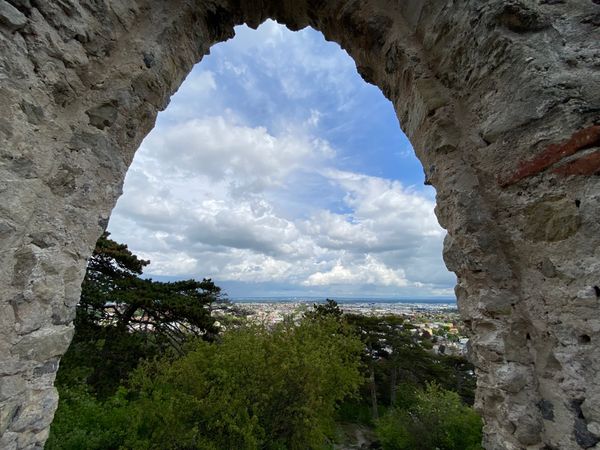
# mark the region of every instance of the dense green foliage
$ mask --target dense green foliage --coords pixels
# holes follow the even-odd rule
[[[360,398],[345,401],[337,413],[341,420],[374,425],[383,448],[393,450],[409,449],[413,450],[452,450],[456,449],[469,450],[480,449],[482,421],[469,405],[473,402],[475,384],[474,367],[462,357],[441,355],[430,352],[431,342],[416,333],[411,324],[397,316],[386,316],[344,315],[343,320],[352,326],[364,344],[363,365],[366,382],[361,389]],[[339,307],[331,300],[322,305],[315,306],[313,314],[341,318]]]
[[[481,421],[467,404],[472,401],[474,382],[472,367],[464,359],[430,353],[431,341],[418,335],[409,323],[396,316],[374,317],[344,314],[332,299],[305,312],[303,319],[292,318],[273,326],[247,324],[237,316],[228,323],[229,331],[219,333],[210,312],[220,301],[220,290],[211,280],[162,283],[140,278],[147,261],[140,260],[124,246],[113,241],[106,234],[101,237],[89,263],[77,312],[75,339],[61,363],[57,383],[61,399],[46,447],[50,450],[101,449],[201,449],[330,449],[340,420],[346,429],[356,423],[364,429],[375,429],[384,449],[480,449]]]
[[[469,407],[462,403],[458,394],[441,388],[435,384],[430,384],[423,390],[411,390],[411,386],[406,386],[403,390],[404,397],[403,406],[398,406],[389,410],[382,418],[377,421],[376,433],[384,450],[481,450],[481,430],[482,425],[480,417]]]
[[[424,388],[429,382],[435,382],[445,389],[457,392],[465,403],[473,404],[475,384],[474,367],[462,357],[435,354],[428,350],[432,343],[414,332],[413,326],[401,317],[395,316],[369,316],[352,314],[345,316],[345,320],[354,328],[365,344],[364,361],[369,373],[370,383],[365,386],[364,395],[371,405],[393,406],[399,399],[396,387],[401,383],[410,384],[417,388]],[[376,418],[378,414],[372,414]]]
[[[340,332],[339,323],[323,320],[280,324],[269,330],[261,326],[252,326],[225,334],[220,344],[201,343],[183,358],[172,364],[147,366],[136,374],[133,385],[140,390],[138,425],[138,437],[144,445],[165,448],[172,442],[180,442],[185,448],[294,449],[322,448],[327,438],[334,435],[335,405],[356,390],[362,380],[359,369],[361,342]],[[168,429],[156,431],[166,419],[172,422]]]
[[[220,343],[195,342],[184,356],[175,360],[165,359],[144,363],[134,372],[128,389],[122,389],[102,403],[86,392],[65,390],[47,449],[111,449],[317,449],[322,448],[335,434],[335,410],[338,403],[357,389],[362,380],[359,367],[362,348],[360,340],[345,333],[337,320],[305,320],[296,325],[288,321],[270,329],[260,326],[250,326],[225,333]]]
[[[126,397],[126,391],[122,388],[113,395],[104,400],[100,400],[93,394],[88,391],[85,384],[81,384],[66,386],[59,386],[60,402],[51,427],[50,434],[45,446],[46,450],[102,450],[119,449],[129,432],[129,423],[131,416],[130,404]]]

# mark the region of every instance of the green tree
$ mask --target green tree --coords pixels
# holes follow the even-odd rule
[[[393,406],[399,399],[398,384],[409,384],[424,388],[429,382],[436,382],[446,389],[458,392],[463,400],[469,404],[473,403],[475,384],[474,367],[462,357],[433,354],[425,343],[412,329],[412,325],[400,317],[392,315],[388,316],[368,316],[356,314],[349,314],[344,317],[348,323],[354,327],[365,344],[364,365],[368,370],[368,384],[363,387],[363,398],[370,406],[373,418],[377,418],[381,406]]]
[[[443,389],[436,384],[429,384],[425,390],[418,390],[412,395],[413,401],[405,408],[396,407],[391,410],[377,422],[376,432],[384,450],[430,450],[434,449],[445,450],[481,450],[482,424],[480,417],[474,412],[472,408],[463,404],[458,394]]]
[[[411,361],[406,359],[407,353],[413,358],[411,351],[417,352],[422,350],[414,339],[404,328],[404,320],[400,317],[392,315],[383,317],[354,314],[349,314],[345,316],[349,324],[355,328],[357,333],[361,338],[364,344],[363,362],[368,371],[367,376],[368,382],[363,391],[364,397],[368,399],[370,405],[372,420],[378,419],[381,398],[388,398],[387,403],[393,402],[389,399],[395,397],[398,369],[398,365],[410,365]]]
[[[150,262],[140,259],[129,251],[126,245],[117,243],[109,238],[109,233],[105,232],[99,239],[90,259],[83,284],[80,302],[77,309],[76,326],[86,327],[91,324],[103,326],[112,326],[118,329],[132,331],[149,330],[162,335],[172,342],[183,341],[182,336],[192,334],[199,335],[214,332],[213,322],[210,318],[209,306],[220,297],[220,289],[209,278],[198,281],[192,279],[188,280],[166,283],[140,278],[143,268]]]
[[[138,258],[123,244],[119,244],[109,238],[109,234],[105,232],[98,241],[93,254],[88,263],[88,267],[82,287],[82,295],[76,311],[75,334],[71,347],[61,362],[61,369],[58,374],[58,385],[75,383],[80,380],[88,384],[93,391],[103,397],[109,396],[137,365],[140,360],[169,352],[181,353],[184,343],[192,337],[213,338],[217,331],[210,313],[210,305],[220,298],[220,289],[209,278],[201,281],[189,280],[166,283],[141,278],[142,270],[149,262]]]
[[[307,316],[315,318],[324,317],[334,317],[338,319],[341,319],[344,313],[343,312],[336,301],[331,299],[327,298],[324,303],[313,303],[313,310],[307,313]]]
[[[129,403],[125,396],[126,391],[122,388],[115,394],[105,400],[99,400],[88,391],[84,383],[60,387],[60,402],[52,423],[50,434],[45,446],[45,450],[107,450],[118,449],[124,441],[128,433],[128,426],[130,419],[130,408]]]
[[[136,371],[131,384],[138,396],[133,404],[131,432],[123,448],[276,449],[321,449],[335,434],[335,410],[339,402],[354,392],[362,381],[359,368],[362,343],[347,333],[340,333],[340,323],[333,319],[303,320],[298,326],[288,321],[268,329],[262,326],[251,326],[225,333],[220,343],[198,342],[189,353],[174,362],[166,361],[146,364]]]

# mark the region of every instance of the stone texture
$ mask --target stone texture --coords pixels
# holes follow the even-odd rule
[[[17,9],[9,3],[3,0],[0,0],[0,23],[5,26],[8,30],[14,31],[18,29],[23,28],[27,22],[26,17]]]
[[[444,259],[458,277],[456,289],[460,310],[472,335],[470,346],[479,377],[476,404],[485,419],[485,447],[490,450],[598,448],[600,389],[600,182],[598,161],[600,94],[600,54],[597,29],[600,5],[592,0],[462,0],[367,0],[359,2],[344,0],[68,0],[54,1],[0,0],[0,263],[0,449],[41,449],[58,399],[52,385],[59,358],[67,346],[86,261],[121,191],[124,175],[139,144],[191,68],[216,43],[233,37],[233,26],[245,22],[254,27],[270,17],[295,30],[311,25],[348,51],[364,79],[378,86],[392,103],[437,195],[436,215],[447,232]]]

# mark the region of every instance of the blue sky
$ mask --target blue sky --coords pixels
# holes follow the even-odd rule
[[[455,277],[445,269],[441,255],[444,233],[434,216],[435,192],[424,184],[423,171],[400,127],[390,102],[375,87],[364,82],[357,73],[353,60],[335,43],[326,42],[321,34],[309,28],[295,33],[269,20],[256,30],[237,26],[235,39],[213,46],[211,53],[196,65],[142,144],[127,175],[124,192],[112,214],[109,229],[114,239],[128,244],[135,253],[152,261],[145,273],[153,277],[195,278],[210,277],[232,297],[276,296],[385,297],[431,297],[452,295]]]

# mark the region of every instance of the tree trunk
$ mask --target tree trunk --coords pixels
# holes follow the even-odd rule
[[[396,403],[397,385],[397,371],[396,367],[393,363],[392,366],[390,380],[390,406],[392,406]]]
[[[371,358],[370,365],[370,387],[372,407],[372,416],[374,420],[379,419],[377,399],[377,394],[375,380],[375,374],[374,363]]]
[[[121,332],[127,330],[133,316],[138,309],[138,305],[134,304],[128,304],[124,312],[119,316],[119,321],[117,327]]]

